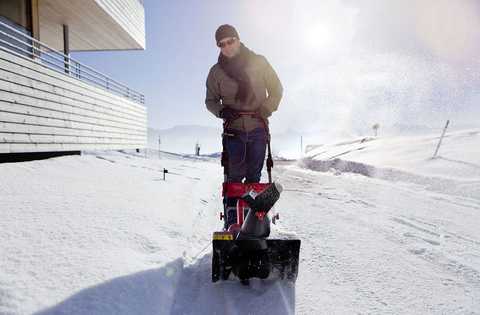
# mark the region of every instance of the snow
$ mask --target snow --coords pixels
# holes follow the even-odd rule
[[[441,134],[407,136],[398,136],[383,138],[366,137],[344,142],[321,146],[308,152],[306,156],[317,160],[330,160],[338,158],[384,168],[393,168],[423,175],[439,176],[444,178],[467,179],[480,178],[480,167],[478,163],[480,159],[480,129],[472,129],[446,133],[436,159],[431,161]]]
[[[218,215],[221,208],[220,191],[223,174],[217,158],[187,156],[149,151],[148,156],[127,152],[89,152],[83,155],[12,164],[0,164],[0,314],[352,314],[480,314],[480,173],[479,130],[472,129],[447,133],[437,159],[431,159],[439,135],[358,139],[341,144],[324,145],[312,150],[303,162],[278,162],[274,169],[274,178],[283,184],[284,192],[276,207],[281,219],[273,228],[272,237],[287,238],[296,236],[302,240],[299,274],[296,284],[254,280],[249,287],[230,281],[212,284],[210,280],[211,233],[222,228]],[[169,171],[163,181],[163,168]]]

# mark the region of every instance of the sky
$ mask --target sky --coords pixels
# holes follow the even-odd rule
[[[326,0],[322,1],[304,0],[295,1],[263,0],[197,0],[163,1],[145,0],[147,49],[143,51],[90,52],[73,54],[76,58],[145,94],[149,128],[164,129],[179,125],[196,125],[220,127],[222,123],[205,108],[205,82],[210,67],[216,63],[219,51],[215,44],[214,33],[219,25],[227,23],[236,27],[244,44],[257,53],[266,56],[278,74],[284,86],[284,96],[278,110],[271,119],[271,132],[340,132],[361,135],[377,122],[381,126],[416,125],[442,128],[448,118],[453,124],[479,126],[480,122],[480,70],[480,2],[473,0],[458,0],[386,1],[374,0],[354,1]]]

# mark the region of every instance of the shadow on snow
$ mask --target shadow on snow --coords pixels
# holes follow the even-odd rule
[[[211,253],[191,265],[185,265],[184,260],[179,258],[160,268],[145,271],[113,279],[89,288],[82,290],[56,305],[36,313],[35,315],[80,314],[228,314],[295,314],[295,288],[293,283],[266,281],[252,279],[250,286],[244,286],[236,281],[228,281],[215,283],[211,283]]]

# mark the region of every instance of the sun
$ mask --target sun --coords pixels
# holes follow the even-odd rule
[[[334,35],[331,29],[327,26],[318,24],[319,25],[308,26],[304,36],[304,41],[307,48],[315,50],[326,49],[324,48],[331,47],[334,43]]]

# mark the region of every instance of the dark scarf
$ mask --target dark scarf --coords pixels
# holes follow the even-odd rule
[[[232,58],[225,57],[221,52],[218,58],[218,62],[220,66],[226,73],[230,77],[235,80],[238,84],[238,91],[235,98],[243,102],[245,102],[250,94],[254,96],[252,92],[252,88],[250,80],[245,70],[252,57],[256,55],[256,54],[241,43],[240,51],[239,54]]]

